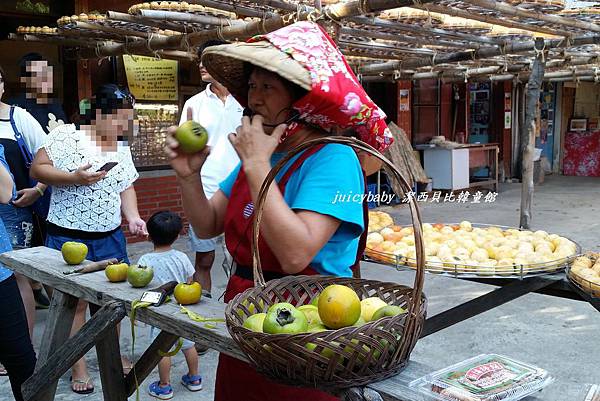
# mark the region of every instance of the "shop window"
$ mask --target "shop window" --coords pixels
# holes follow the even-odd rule
[[[174,104],[162,104],[136,103],[135,108],[139,123],[139,128],[135,134],[131,147],[131,151],[135,166],[141,169],[152,169],[169,166],[169,162],[164,150],[168,127],[178,124],[178,106]]]

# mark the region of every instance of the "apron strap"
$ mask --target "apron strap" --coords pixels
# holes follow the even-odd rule
[[[285,187],[292,175],[304,162],[307,158],[311,156],[317,152],[325,146],[325,144],[319,144],[308,149],[303,152],[292,164],[286,171],[281,179],[278,184],[282,193],[284,193]]]
[[[289,180],[292,175],[302,164],[307,158],[314,154],[322,148],[325,144],[321,144],[310,148],[303,152],[290,166],[285,172],[281,180],[277,184],[282,194],[285,194],[285,188]],[[246,226],[244,230],[244,236],[248,237],[249,232],[252,228],[252,219],[248,219]],[[232,254],[233,261],[237,266],[237,261],[235,261],[236,253],[235,250]],[[244,174],[243,169],[241,169],[239,175]],[[266,271],[262,272],[266,274]],[[238,243],[239,246],[239,240]]]
[[[357,256],[355,262],[351,267],[353,275],[356,279],[361,277],[360,267],[360,263],[362,259],[364,252],[366,248],[366,242],[368,234],[369,212],[368,203],[364,197],[362,204],[363,211],[363,215],[364,229],[360,237],[357,252]],[[362,171],[363,175],[364,183],[365,187],[365,191],[367,191],[367,177],[365,171]]]

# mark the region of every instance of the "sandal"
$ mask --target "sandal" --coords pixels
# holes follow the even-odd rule
[[[8,374],[7,370],[5,368],[1,363],[0,366],[0,376],[7,376]]]
[[[181,377],[181,384],[187,388],[190,391],[194,392],[202,390],[202,377],[199,375],[192,375],[194,376],[187,374]]]
[[[122,367],[124,376],[126,376],[133,370],[134,364],[127,358],[123,356],[121,356]]]
[[[72,375],[70,378],[71,386],[71,390],[75,393],[83,395],[88,394],[90,394],[94,392],[94,388],[93,383],[91,383],[92,378],[90,377],[89,377],[85,380],[73,380]],[[72,385],[76,383],[79,384],[83,384],[87,387],[86,388],[82,390],[76,390]],[[93,387],[89,388],[90,384]]]
[[[123,366],[123,372],[124,376],[127,376],[133,369],[133,364],[127,366]]]

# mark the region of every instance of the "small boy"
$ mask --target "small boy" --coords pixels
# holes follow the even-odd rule
[[[138,264],[153,267],[155,280],[162,284],[170,281],[185,282],[191,282],[195,270],[187,256],[183,253],[172,248],[172,245],[178,237],[183,227],[182,220],[177,214],[167,211],[160,211],[151,216],[147,223],[147,229],[150,241],[154,244],[154,251],[140,257]],[[181,382],[189,391],[198,391],[202,389],[201,377],[198,373],[198,356],[193,342],[183,338],[182,348],[188,367],[188,374],[182,376]],[[160,380],[149,384],[149,395],[162,400],[167,400],[173,398],[173,391],[170,380],[171,357],[163,357],[158,365]],[[153,340],[158,336],[160,329],[150,326],[150,336]]]

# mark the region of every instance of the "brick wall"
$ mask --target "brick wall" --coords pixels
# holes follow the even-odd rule
[[[172,170],[140,172],[140,178],[135,182],[134,187],[136,191],[138,202],[138,207],[141,218],[147,221],[150,216],[154,213],[161,210],[169,210],[179,214],[184,220],[184,226],[187,226],[182,207],[181,194],[176,178]],[[123,224],[123,229],[125,233],[128,243],[132,243],[142,241],[143,239],[134,237],[129,234],[127,224]]]

